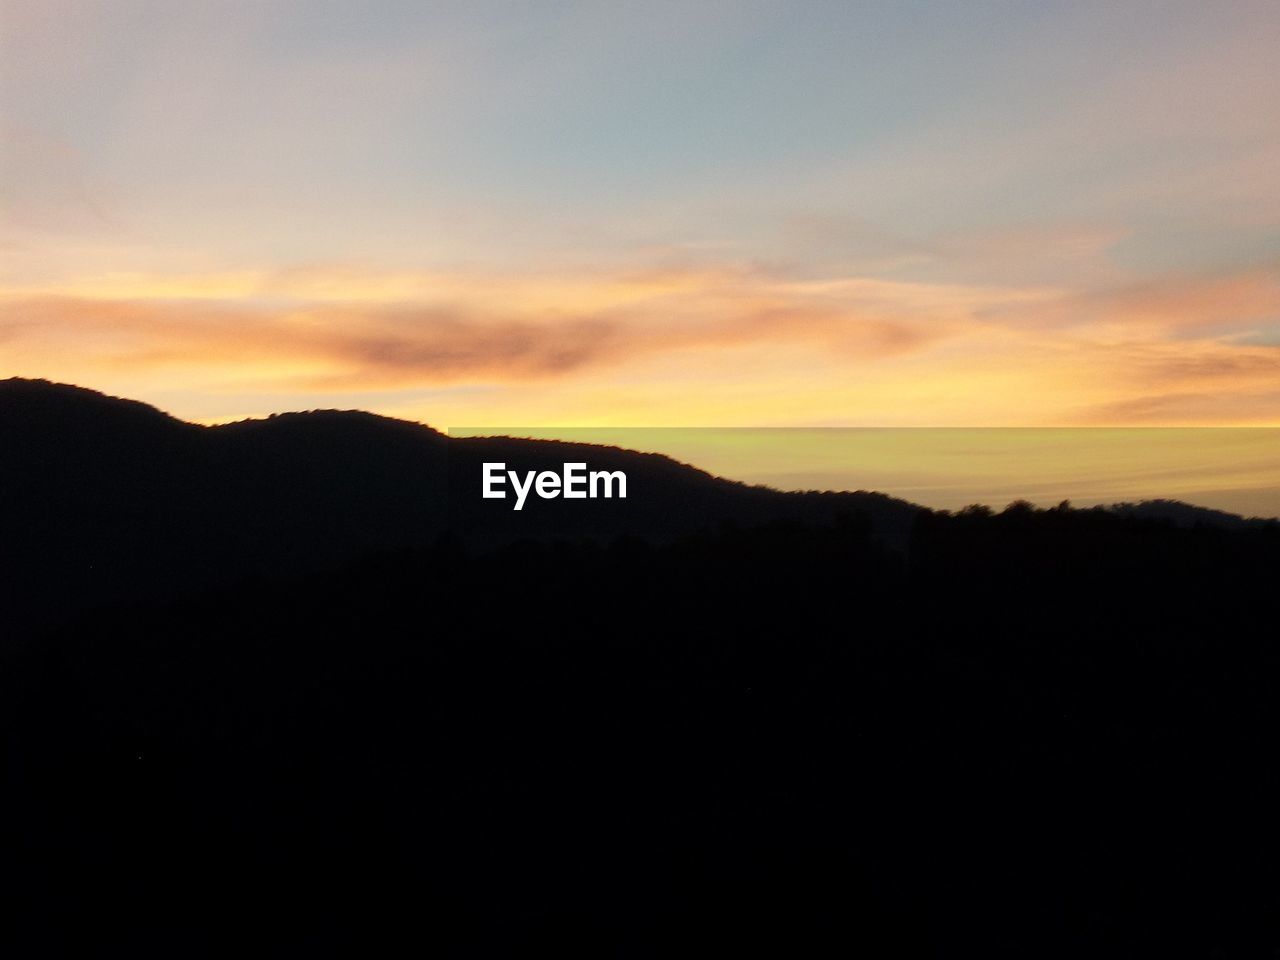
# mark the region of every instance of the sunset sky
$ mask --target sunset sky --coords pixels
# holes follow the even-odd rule
[[[1280,4],[1260,3],[768,3],[76,2],[0,0],[0,376],[48,377],[145,400],[185,418],[213,422],[289,409],[357,407],[435,424],[717,426],[1280,425]]]

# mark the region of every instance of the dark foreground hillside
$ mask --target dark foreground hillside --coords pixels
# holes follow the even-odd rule
[[[1280,785],[1275,585],[1280,581],[1280,527],[1157,502],[1108,511],[931,512],[877,494],[791,495],[731,483],[661,457],[607,448],[513,440],[453,441],[420,425],[328,411],[206,429],[76,387],[7,380],[0,384],[0,942],[10,956],[870,956],[1275,956],[1280,947]],[[474,496],[482,460],[533,470],[573,459],[629,472],[628,501],[541,502],[523,514]]]
[[[146,405],[73,386],[34,380],[0,380],[0,611],[0,647],[9,633],[27,635],[104,603],[164,600],[254,576],[294,576],[339,569],[372,553],[428,547],[445,534],[474,549],[493,548],[524,539],[591,538],[604,542],[628,534],[663,543],[729,521],[746,523],[785,519],[824,523],[853,510],[866,516],[880,538],[903,550],[920,507],[876,493],[784,493],[725,480],[662,456],[593,445],[497,438],[451,439],[426,426],[355,411],[311,411],[212,427],[182,422]],[[627,500],[539,501],[516,513],[511,501],[480,498],[483,461],[504,462],[510,470],[559,470],[565,461],[587,462],[593,470],[623,470],[630,486]]]
[[[872,539],[866,519],[728,527],[654,546],[630,538],[598,544],[526,543],[469,553],[452,541],[294,580],[257,578],[185,601],[101,609],[5,656],[0,693],[5,736],[2,900],[14,919],[0,935],[23,943],[19,956],[425,955],[430,956],[1271,956],[1280,944],[1275,596],[1280,550],[1276,529],[1195,530],[1092,512],[1011,510],[998,515],[922,516],[907,558]]]

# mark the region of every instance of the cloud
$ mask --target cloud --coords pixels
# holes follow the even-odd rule
[[[1149,323],[1177,330],[1202,328],[1233,329],[1273,319],[1280,311],[1280,263],[1257,268],[1233,272],[1227,275],[1161,279],[1080,298],[1073,303],[1085,308],[1081,311],[1084,318],[1099,312],[1132,323]]]
[[[17,291],[4,301],[0,332],[28,349],[115,367],[204,366],[279,360],[286,380],[328,388],[559,378],[589,367],[623,365],[651,355],[784,343],[866,359],[919,351],[950,335],[996,294],[971,294],[955,289],[879,281],[788,282],[751,268],[667,269],[573,277],[384,275],[347,269],[324,274],[313,270],[258,276],[161,279],[153,287],[162,297],[139,297],[149,287],[145,277],[109,278],[98,284],[99,295],[64,296]]]
[[[1271,346],[1250,344],[1239,328],[1276,313],[1269,270],[1079,292],[1043,288],[920,283],[863,277],[800,278],[756,264],[673,264],[618,271],[589,268],[519,272],[467,271],[442,272],[383,271],[352,264],[191,276],[103,275],[65,284],[63,294],[17,287],[0,297],[0,359],[5,371],[99,385],[105,380],[205,385],[204,389],[286,391],[298,397],[477,386],[564,396],[590,389],[594,406],[696,396],[706,423],[739,409],[753,420],[773,396],[773,414],[798,422],[981,423],[1267,422],[1280,419],[1274,384],[1280,381],[1280,354]],[[737,393],[728,409],[714,400],[714,384]]]

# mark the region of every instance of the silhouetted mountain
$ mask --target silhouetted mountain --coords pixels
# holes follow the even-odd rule
[[[654,529],[627,536],[616,513],[598,512],[581,539],[545,536],[546,526],[425,496],[492,455],[520,465],[561,460],[571,448],[509,440],[451,442],[424,427],[358,414],[299,414],[211,429],[178,423],[150,409],[55,387],[9,382],[0,395],[0,483],[15,484],[27,512],[3,505],[7,572],[54,610],[80,609],[29,642],[0,646],[0,904],[0,948],[15,956],[219,957],[245,951],[304,956],[581,957],[753,956],[994,957],[1271,956],[1280,944],[1278,735],[1280,670],[1273,591],[1280,580],[1280,524],[1182,524],[1099,509],[912,511],[907,550],[898,550],[848,498],[789,497],[729,484],[662,458],[589,448],[648,482],[673,518],[646,514]],[[58,578],[45,582],[20,565],[25,551]],[[85,589],[116,602],[89,607]]]
[[[1164,520],[1186,528],[1201,526],[1235,530],[1276,524],[1278,520],[1271,518],[1248,518],[1218,510],[1197,506],[1179,501],[1163,499],[1156,499],[1135,503],[1117,503],[1104,508],[1117,515],[1132,518],[1152,520]]]
[[[291,575],[335,568],[371,553],[429,545],[446,532],[468,546],[494,547],[520,539],[611,539],[629,534],[660,542],[726,522],[752,523],[776,519],[826,522],[841,514],[860,514],[885,541],[903,549],[918,507],[879,494],[789,494],[723,480],[660,455],[589,445],[513,439],[450,439],[426,426],[352,411],[312,411],[211,427],[184,423],[142,404],[46,381],[0,380],[0,522],[6,532],[0,570],[13,623],[46,624],[101,602],[168,596],[245,576]],[[480,499],[482,462],[500,460],[516,471],[559,469],[563,462],[588,462],[592,469],[625,470],[630,488],[628,500],[533,501],[519,513],[506,501]]]

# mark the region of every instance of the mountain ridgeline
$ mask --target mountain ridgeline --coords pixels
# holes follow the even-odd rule
[[[352,411],[294,413],[212,427],[184,423],[143,404],[44,381],[0,380],[0,523],[6,531],[0,569],[12,621],[43,625],[102,602],[171,596],[248,576],[294,575],[329,570],[380,552],[429,546],[446,534],[468,548],[486,549],[523,539],[608,542],[626,534],[661,543],[724,523],[751,524],[775,519],[822,523],[857,513],[885,540],[902,550],[920,508],[883,495],[866,493],[785,493],[723,480],[664,456],[593,445],[499,438],[452,439],[423,425]],[[631,491],[627,500],[538,500],[517,513],[508,501],[483,500],[479,494],[484,461],[503,462],[512,470],[559,470],[563,462],[587,462],[592,469],[625,471]]]
[[[1280,777],[1280,648],[1275,639],[1280,527],[1166,503],[1097,510],[930,511],[877,494],[787,494],[735,484],[655,455],[547,442],[449,439],[422,426],[356,413],[293,414],[211,428],[182,423],[145,406],[45,382],[0,382],[0,588],[1,904],[0,945],[16,956],[222,956],[250,945],[267,955],[499,957],[844,956],[905,957],[1272,956],[1280,946]],[[628,500],[505,502],[478,498],[482,461],[524,471],[576,461],[628,473]]]

